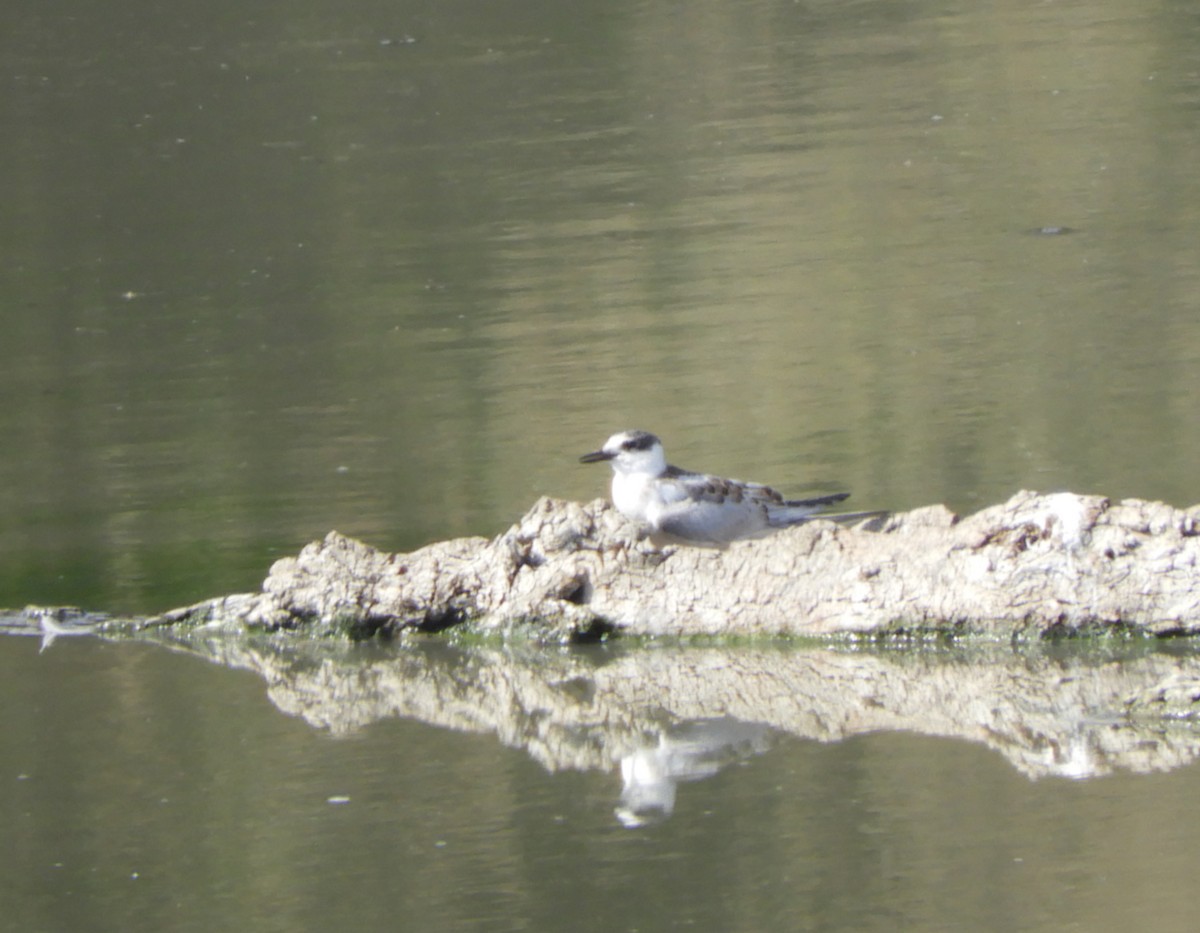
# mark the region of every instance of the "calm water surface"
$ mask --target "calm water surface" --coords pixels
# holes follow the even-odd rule
[[[806,491],[851,489],[860,508],[983,507],[1026,487],[1196,503],[1200,397],[1200,175],[1200,24],[1190,3],[740,2],[306,2],[275,8],[17,1],[0,36],[0,433],[0,606],[70,602],[115,612],[152,611],[258,585],[271,561],[334,528],[389,548],[505,529],[542,494],[584,499],[603,494],[607,478],[574,462],[614,430],[638,425],[662,433],[676,462]],[[0,638],[0,781],[4,781],[4,919],[13,929],[397,926],[498,929],[827,928],[1188,929],[1197,772],[1186,757],[1164,773],[1033,779],[990,745],[886,730],[825,743],[786,734],[706,779],[679,785],[671,819],[631,829],[616,817],[624,784],[618,768],[553,769],[514,741],[398,715],[336,737],[263,699],[268,679],[147,646]]]
[[[620,820],[621,770],[554,766],[521,736],[485,734],[390,717],[357,726],[314,727],[313,684],[328,679],[343,664],[373,677],[407,649],[360,648],[308,664],[306,698],[288,697],[287,677],[272,682],[153,646],[63,639],[39,655],[37,638],[0,638],[7,713],[0,721],[5,848],[0,860],[6,929],[415,929],[986,929],[1186,930],[1194,917],[1191,889],[1200,769],[1165,757],[1146,774],[1095,756],[1093,780],[1031,775],[1014,766],[1008,748],[909,732],[870,732],[838,741],[813,741],[780,732],[679,786],[667,818],[638,826]],[[1184,727],[1147,744],[1200,750],[1200,732]],[[330,708],[370,719],[352,687]],[[962,662],[928,669],[922,679],[937,679]]]
[[[1197,502],[1200,307],[1197,61],[1200,28],[1186,3],[1021,4],[887,3],[529,4],[312,4],[259,15],[219,2],[188,15],[142,2],[111,10],[76,0],[51,7],[19,2],[3,39],[5,143],[1,146],[0,391],[11,402],[0,411],[0,604],[77,601],[121,611],[151,610],[257,584],[268,562],[333,528],[399,549],[450,535],[499,533],[543,493],[585,499],[603,493],[605,478],[574,461],[615,429],[637,425],[662,433],[676,462],[807,491],[847,488],[861,507],[985,506],[1024,487]]]

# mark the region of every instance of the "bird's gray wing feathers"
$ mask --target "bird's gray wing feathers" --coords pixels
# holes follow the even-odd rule
[[[662,532],[689,540],[721,544],[740,538],[753,537],[815,517],[825,507],[845,500],[850,493],[839,493],[799,500],[786,500],[775,490],[768,486],[683,470],[672,466],[663,474],[661,490],[668,504],[656,515],[654,525]]]
[[[768,486],[685,470],[669,465],[663,477],[672,480],[687,498],[695,502],[704,502],[709,501],[721,503],[729,502],[740,503],[745,500],[776,504],[786,504],[780,494]]]
[[[732,505],[714,499],[702,500],[684,500],[663,508],[656,518],[655,527],[663,533],[690,541],[714,544],[723,544],[736,539],[757,536],[771,530],[764,507],[760,504]]]

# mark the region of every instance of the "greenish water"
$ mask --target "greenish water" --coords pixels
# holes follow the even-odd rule
[[[983,658],[771,648],[728,652],[643,648],[546,653],[540,660],[418,645],[291,650],[266,643],[203,660],[148,645],[63,638],[39,655],[37,638],[0,638],[6,714],[0,718],[0,822],[7,843],[0,858],[4,929],[481,929],[591,930],[942,929],[1126,930],[1151,916],[1154,930],[1188,930],[1194,918],[1192,887],[1200,734],[1193,725],[1102,722],[1085,698],[1137,673],[1196,670],[1191,654],[1135,651],[1123,658],[1100,651]],[[619,819],[629,758],[603,766],[604,744],[644,715],[664,728],[644,735],[642,766],[673,743],[678,781],[665,819],[638,824]],[[753,708],[763,721],[737,753],[677,767],[705,725],[669,726],[677,714],[742,715]],[[776,694],[797,675],[796,699],[760,702],[764,684]],[[825,693],[840,678],[846,706]]]
[[[1028,488],[1196,503],[1200,267],[1197,263],[1200,26],[1189,3],[1002,4],[861,2],[303,3],[274,8],[19,1],[0,32],[0,437],[0,606],[71,603],[114,612],[153,611],[259,585],[271,561],[334,528],[389,549],[505,529],[541,495],[602,496],[607,477],[575,462],[617,428],[644,427],[663,435],[673,461],[803,492],[851,489],[856,507],[904,509],[939,502],[967,512]],[[844,928],[1189,928],[1192,769],[1036,781],[970,740],[881,732],[830,744],[792,738],[681,789],[672,819],[632,830],[613,817],[622,782],[612,770],[549,771],[496,738],[399,718],[337,740],[264,703],[262,679],[146,647],[1,638],[0,781],[6,781],[4,911],[14,929],[395,926],[495,929]]]
[[[1015,7],[749,2],[680,8],[651,4],[311,4],[255,14],[221,3],[194,12],[128,3],[116,11],[82,2],[14,8],[5,37],[5,142],[0,148],[0,320],[0,431],[0,603],[81,601],[120,611],[150,610],[256,584],[271,560],[334,528],[400,549],[450,535],[498,533],[543,493],[583,499],[604,493],[604,478],[574,461],[615,429],[640,425],[663,435],[676,461],[796,490],[849,488],[860,507],[985,506],[1023,487],[1194,502],[1200,287],[1193,232],[1198,228],[1196,25],[1185,4]],[[1029,233],[1050,224],[1077,231],[1056,237]]]

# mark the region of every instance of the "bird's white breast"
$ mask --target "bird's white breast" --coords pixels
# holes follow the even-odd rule
[[[647,511],[654,499],[654,478],[643,473],[619,473],[614,473],[612,484],[612,498],[614,506],[625,516],[636,521],[649,522]]]
[[[615,473],[613,478],[612,491],[613,503],[622,514],[631,519],[645,524],[655,530],[660,530],[664,522],[679,513],[681,509],[697,513],[695,517],[700,519],[712,512],[722,512],[722,504],[713,502],[702,503],[695,501],[686,484],[679,480],[668,477],[650,475],[646,473]]]

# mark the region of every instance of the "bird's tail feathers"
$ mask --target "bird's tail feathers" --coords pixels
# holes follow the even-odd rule
[[[890,517],[892,513],[887,510],[868,510],[866,511],[826,514],[817,514],[810,517],[814,519],[823,519],[846,525],[863,525],[868,526],[868,530],[877,530],[884,520]]]
[[[841,492],[813,498],[798,500],[789,500],[782,503],[785,508],[807,509],[811,510],[825,506],[834,504],[845,500],[850,497],[850,492]]]
[[[838,513],[825,513],[811,506],[801,506],[797,503],[788,503],[788,509],[774,512],[771,516],[770,523],[774,528],[781,528],[817,520],[825,520],[848,526],[861,525],[868,525],[871,530],[876,530],[891,513],[886,510],[872,510]],[[845,496],[838,498],[829,497],[838,502]]]

